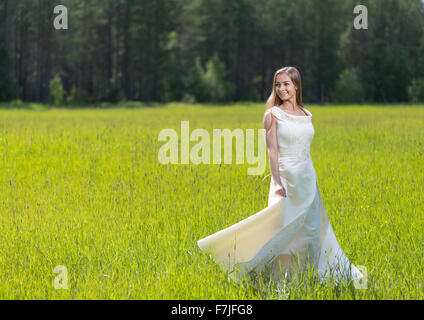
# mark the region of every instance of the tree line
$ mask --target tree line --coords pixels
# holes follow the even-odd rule
[[[302,76],[304,100],[308,102],[424,102],[424,6],[421,0],[364,0],[359,3],[368,9],[368,29],[355,30],[353,9],[358,3],[353,0],[265,0],[62,0],[1,0],[0,5],[0,101],[19,99],[24,101],[60,103],[66,105],[88,104],[104,101],[114,102],[123,100],[152,101],[218,102],[223,101],[265,101],[271,90],[274,72],[281,67],[290,65],[298,68]],[[68,30],[55,30],[53,9],[60,3],[68,8]]]

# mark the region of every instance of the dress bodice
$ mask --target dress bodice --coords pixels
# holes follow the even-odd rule
[[[314,128],[312,122],[312,115],[310,111],[304,108],[304,110],[310,115],[306,116],[298,116],[289,114],[277,107],[272,107],[270,110],[278,121],[277,132],[277,140],[280,151],[280,157],[285,158],[292,158],[295,160],[305,160],[310,159],[310,147],[314,134]]]

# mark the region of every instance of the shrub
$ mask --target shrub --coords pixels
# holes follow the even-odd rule
[[[50,81],[49,88],[49,102],[54,105],[56,106],[60,106],[64,104],[65,96],[65,90],[63,89],[62,82],[60,77],[57,73],[54,78]]]
[[[210,100],[219,102],[232,100],[234,96],[235,88],[234,84],[226,80],[227,76],[227,72],[224,63],[220,61],[216,55],[212,59],[207,62],[206,69],[206,73],[204,79],[206,86],[208,90]]]
[[[206,72],[202,67],[199,56],[195,58],[195,63],[192,68],[188,73],[184,81],[186,89],[186,92],[183,99],[192,101],[205,102],[207,101],[214,102],[228,101],[233,99],[235,90],[234,84],[226,80],[227,76],[227,72],[224,63],[220,61],[216,55],[206,63]]]
[[[335,102],[355,103],[359,103],[364,101],[364,91],[359,79],[359,78],[355,69],[345,69],[340,75],[334,91],[334,98]]]
[[[205,72],[201,65],[200,58],[196,57],[194,65],[192,67],[189,71],[187,75],[184,79],[184,83],[186,88],[186,95],[193,96],[196,101],[203,102],[208,100],[207,88],[205,84],[204,77]]]
[[[185,103],[190,104],[194,104],[196,102],[196,98],[192,95],[187,93],[185,93],[182,99],[182,102]]]
[[[66,100],[67,104],[71,106],[77,106],[84,105],[88,104],[92,102],[85,90],[73,86]]]

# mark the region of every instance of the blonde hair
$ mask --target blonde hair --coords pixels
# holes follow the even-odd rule
[[[297,88],[296,93],[296,102],[303,110],[302,99],[302,94],[301,77],[299,71],[294,67],[288,66],[280,69],[275,72],[273,82],[273,86],[272,91],[266,103],[266,110],[267,110],[275,106],[279,106],[283,102],[277,94],[276,91],[276,79],[278,75],[284,73],[288,75],[294,84]]]

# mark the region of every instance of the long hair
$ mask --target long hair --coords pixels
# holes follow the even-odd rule
[[[301,77],[299,71],[294,67],[288,66],[280,69],[275,72],[273,82],[273,86],[272,91],[266,103],[266,110],[275,106],[278,106],[283,103],[283,102],[277,94],[276,89],[276,79],[279,74],[284,73],[288,75],[294,84],[297,88],[296,95],[296,103],[303,109],[302,100],[302,94]]]

